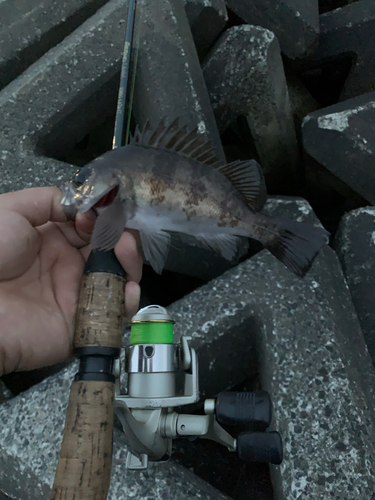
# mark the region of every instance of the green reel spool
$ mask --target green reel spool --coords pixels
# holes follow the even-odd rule
[[[132,319],[130,345],[141,344],[174,344],[173,328],[174,320],[169,315],[165,308],[158,306],[147,306],[139,311]]]

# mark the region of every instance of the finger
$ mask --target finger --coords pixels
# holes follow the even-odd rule
[[[88,245],[80,249],[80,251],[83,257],[85,262],[86,262],[92,250],[91,245]]]
[[[142,276],[142,272],[143,260],[139,253],[138,253],[136,240],[135,240],[134,236],[127,231],[122,234],[121,238],[115,247],[115,254],[127,274],[127,281],[133,281],[139,283]]]
[[[81,248],[89,243],[91,239],[92,232],[94,228],[96,217],[95,213],[91,210],[83,214],[78,214],[75,221],[71,221],[62,223],[56,222],[55,224],[71,245],[77,248]]]
[[[128,232],[135,238],[137,245],[138,248],[141,248],[141,240],[139,231],[134,229],[125,228],[126,231]]]
[[[133,316],[135,315],[139,308],[140,296],[141,291],[139,286],[136,282],[132,281],[127,281],[125,288],[125,304],[124,321],[130,321]]]
[[[82,213],[77,214],[75,221],[75,227],[79,236],[87,243],[90,242],[92,234],[95,224],[97,216],[91,208],[88,212]]]
[[[66,222],[68,219],[61,204],[62,194],[61,190],[56,187],[39,187],[37,188],[32,188],[0,195],[0,209],[7,209],[18,213],[27,219],[34,227],[42,225],[49,221],[60,222]]]
[[[19,214],[10,210],[0,210],[0,280],[11,279],[24,273],[32,264],[35,260],[40,249],[41,243],[41,239],[38,231],[33,228],[26,219]]]

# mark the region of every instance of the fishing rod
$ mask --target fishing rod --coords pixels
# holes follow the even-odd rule
[[[269,394],[264,391],[254,393],[224,392],[204,402],[204,415],[181,415],[175,411],[178,407],[199,402],[198,363],[196,352],[190,345],[190,337],[182,336],[179,343],[174,341],[173,320],[165,309],[159,306],[149,306],[139,311],[132,319],[130,343],[125,350],[125,370],[127,374],[127,391],[122,394],[120,386],[121,363],[119,359],[122,341],[122,320],[124,308],[125,274],[113,251],[95,251],[89,255],[82,278],[73,345],[80,364],[71,389],[61,450],[51,500],[106,500],[108,492],[111,472],[113,419],[115,410],[129,443],[126,465],[127,469],[146,469],[149,461],[166,461],[172,454],[172,438],[183,437],[211,439],[227,447],[229,451],[237,452],[242,460],[270,462],[278,465],[282,460],[282,442],[278,432],[265,432],[271,423],[272,409]],[[138,48],[134,50],[132,82],[129,90],[130,66],[136,22],[136,0],[130,0],[122,64],[113,143],[113,149],[121,146],[126,115],[125,145],[128,141]],[[221,425],[250,425],[259,431],[242,433],[235,439]]]
[[[106,251],[93,250],[90,254],[83,273],[77,310],[73,343],[75,354],[79,359],[79,370],[72,383],[68,406],[61,450],[52,491],[51,500],[106,500],[110,482],[112,459],[112,441],[114,409],[115,378],[113,374],[114,361],[119,357],[122,343],[123,319],[125,300],[125,272],[115,255],[114,250]],[[125,114],[128,113],[126,136],[128,142],[132,97],[132,90],[130,94],[130,105],[126,109],[136,12],[137,0],[129,0],[128,12],[113,143],[112,149],[120,147],[122,143]],[[136,66],[136,61],[133,70],[133,85]]]

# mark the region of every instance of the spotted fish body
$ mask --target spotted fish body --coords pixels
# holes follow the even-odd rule
[[[327,232],[320,228],[280,218],[271,218],[259,212],[266,201],[266,190],[262,170],[254,160],[226,164],[216,159],[209,144],[205,143],[196,131],[188,132],[187,127],[179,128],[175,121],[169,128],[162,123],[155,131],[145,129],[142,133],[137,130],[134,139],[130,145],[110,151],[82,169],[75,179],[63,188],[64,194],[63,203],[68,211],[74,209],[82,213],[95,206],[99,213],[91,243],[93,248],[110,249],[115,246],[125,227],[139,230],[145,257],[157,272],[162,272],[168,252],[171,232],[176,232],[189,243],[202,246],[218,253],[230,261],[236,254],[239,242],[238,235],[257,239],[298,276],[305,274],[322,245],[326,242]]]

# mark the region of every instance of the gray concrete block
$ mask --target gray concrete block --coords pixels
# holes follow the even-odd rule
[[[212,44],[223,29],[228,19],[227,11],[224,0],[184,0],[185,4],[185,10],[187,15],[197,51],[200,58],[204,57]]]
[[[345,215],[341,221],[335,237],[334,245],[341,263],[351,294],[352,298],[370,354],[375,366],[375,311],[374,307],[375,301],[375,207],[366,207],[351,211]]]
[[[203,66],[205,79],[219,129],[222,133],[238,116],[246,116],[259,159],[266,177],[267,187],[291,183],[291,175],[297,168],[299,154],[286,81],[278,41],[271,31],[255,26],[243,25],[228,29],[215,44]]]
[[[20,76],[0,92],[0,115],[7,118],[1,121],[0,143],[2,176],[0,187],[2,192],[42,185],[60,184],[71,177],[77,169],[54,158],[60,158],[92,129],[107,117],[113,114],[116,106],[116,96],[122,51],[126,12],[126,5],[120,1],[112,1],[70,35],[61,43],[49,51]]]
[[[45,0],[41,2],[30,2],[23,0],[15,2],[11,0],[3,0],[0,4],[0,89],[17,77],[28,67],[75,29],[83,22],[105,4],[107,0],[66,0],[62,2],[56,2],[52,0]]]
[[[133,108],[133,113],[136,121],[141,127],[149,120],[151,126],[157,126],[164,115],[171,122],[176,118],[181,118],[181,124],[198,125],[199,132],[210,140],[215,148],[218,157],[225,158],[210,101],[192,36],[183,4],[180,0],[161,0],[157,2],[144,1],[142,12],[143,20],[140,35],[140,42]]]
[[[294,119],[295,129],[299,144],[302,144],[302,135],[301,128],[303,119],[306,115],[315,111],[321,108],[319,104],[310,93],[299,78],[294,74],[286,74],[286,76],[288,91],[292,112]]]
[[[353,191],[371,203],[375,203],[375,174],[373,166],[373,152],[375,148],[375,91],[317,111],[306,116],[302,128],[304,149],[309,156],[326,169],[338,179],[337,190],[342,191],[342,184],[349,186]]]
[[[92,130],[110,117],[114,117],[117,99],[120,66],[125,33],[126,3],[120,0],[112,0],[62,42],[48,52],[0,93],[0,115],[5,118],[0,123],[0,165],[2,173],[0,192],[4,192],[42,185],[60,185],[74,174],[77,168],[62,161],[70,150]],[[223,156],[222,146],[183,5],[176,0],[157,3],[149,2],[143,8],[143,18],[137,80],[134,114],[137,122],[141,124],[148,118],[154,126],[164,115],[171,122],[178,116],[192,125],[199,125],[201,132],[217,146],[219,156]],[[210,268],[209,277],[217,275],[217,259],[202,259],[199,250],[192,249],[189,255],[196,264],[193,272],[205,274]],[[226,262],[222,259],[219,263],[225,269]]]
[[[279,40],[282,52],[291,59],[300,58],[313,50],[318,38],[319,32],[319,17],[318,0],[226,0],[227,7],[232,10],[248,24],[257,25],[273,31]]]
[[[331,248],[325,248],[304,280],[293,277],[264,251],[169,308],[177,320],[177,331],[192,334],[196,345],[207,343],[211,354],[209,366],[201,365],[205,373],[205,392],[211,394],[220,391],[226,375],[233,381],[246,375],[257,364],[263,387],[271,393],[274,406],[274,428],[280,431],[284,442],[285,458],[280,467],[272,467],[274,494],[276,500],[299,498],[329,498],[330,492],[338,500],[371,498],[375,487],[373,469],[375,461],[374,432],[374,371],[338,260]],[[255,358],[249,356],[250,345],[244,350],[243,336],[254,346]],[[210,340],[212,334],[221,339],[221,349],[217,348]]]
[[[341,101],[375,90],[375,60],[373,56],[373,48],[375,44],[375,5],[373,0],[361,0],[327,13],[320,15],[320,34],[318,47],[311,60],[310,66],[318,66],[325,62],[329,65],[336,58],[350,58],[352,65],[344,84],[339,97]]]
[[[62,158],[65,151],[71,148],[108,117],[113,116],[116,108],[120,64],[123,48],[126,11],[126,5],[119,0],[112,0],[61,43],[47,53],[0,93],[0,115],[7,118],[1,122],[0,146],[3,174],[1,192],[49,183],[60,183],[71,176],[75,170],[52,158]],[[169,29],[170,33],[154,39],[149,25],[152,21],[152,10],[143,9],[145,30],[143,47],[140,51],[140,69],[137,87],[146,95],[149,90],[150,81],[144,82],[141,76],[148,72],[153,76],[152,99],[148,101],[147,113],[154,122],[164,114],[172,121],[177,114],[188,119],[187,112],[195,119],[204,135],[213,140],[219,136],[202,75],[183,7],[178,8],[178,23],[171,5],[164,4],[166,26],[152,26],[156,31]],[[176,75],[172,76],[166,71],[172,68],[161,62],[163,51],[166,47],[170,48],[169,57],[176,56],[174,70]],[[170,92],[156,85],[156,81],[165,83]],[[146,46],[153,50],[152,55],[147,53]],[[179,97],[173,83],[178,85]],[[136,115],[140,122],[145,117]],[[178,32],[181,23],[183,33]],[[161,44],[152,48],[152,43]],[[179,71],[183,69],[183,77]]]

